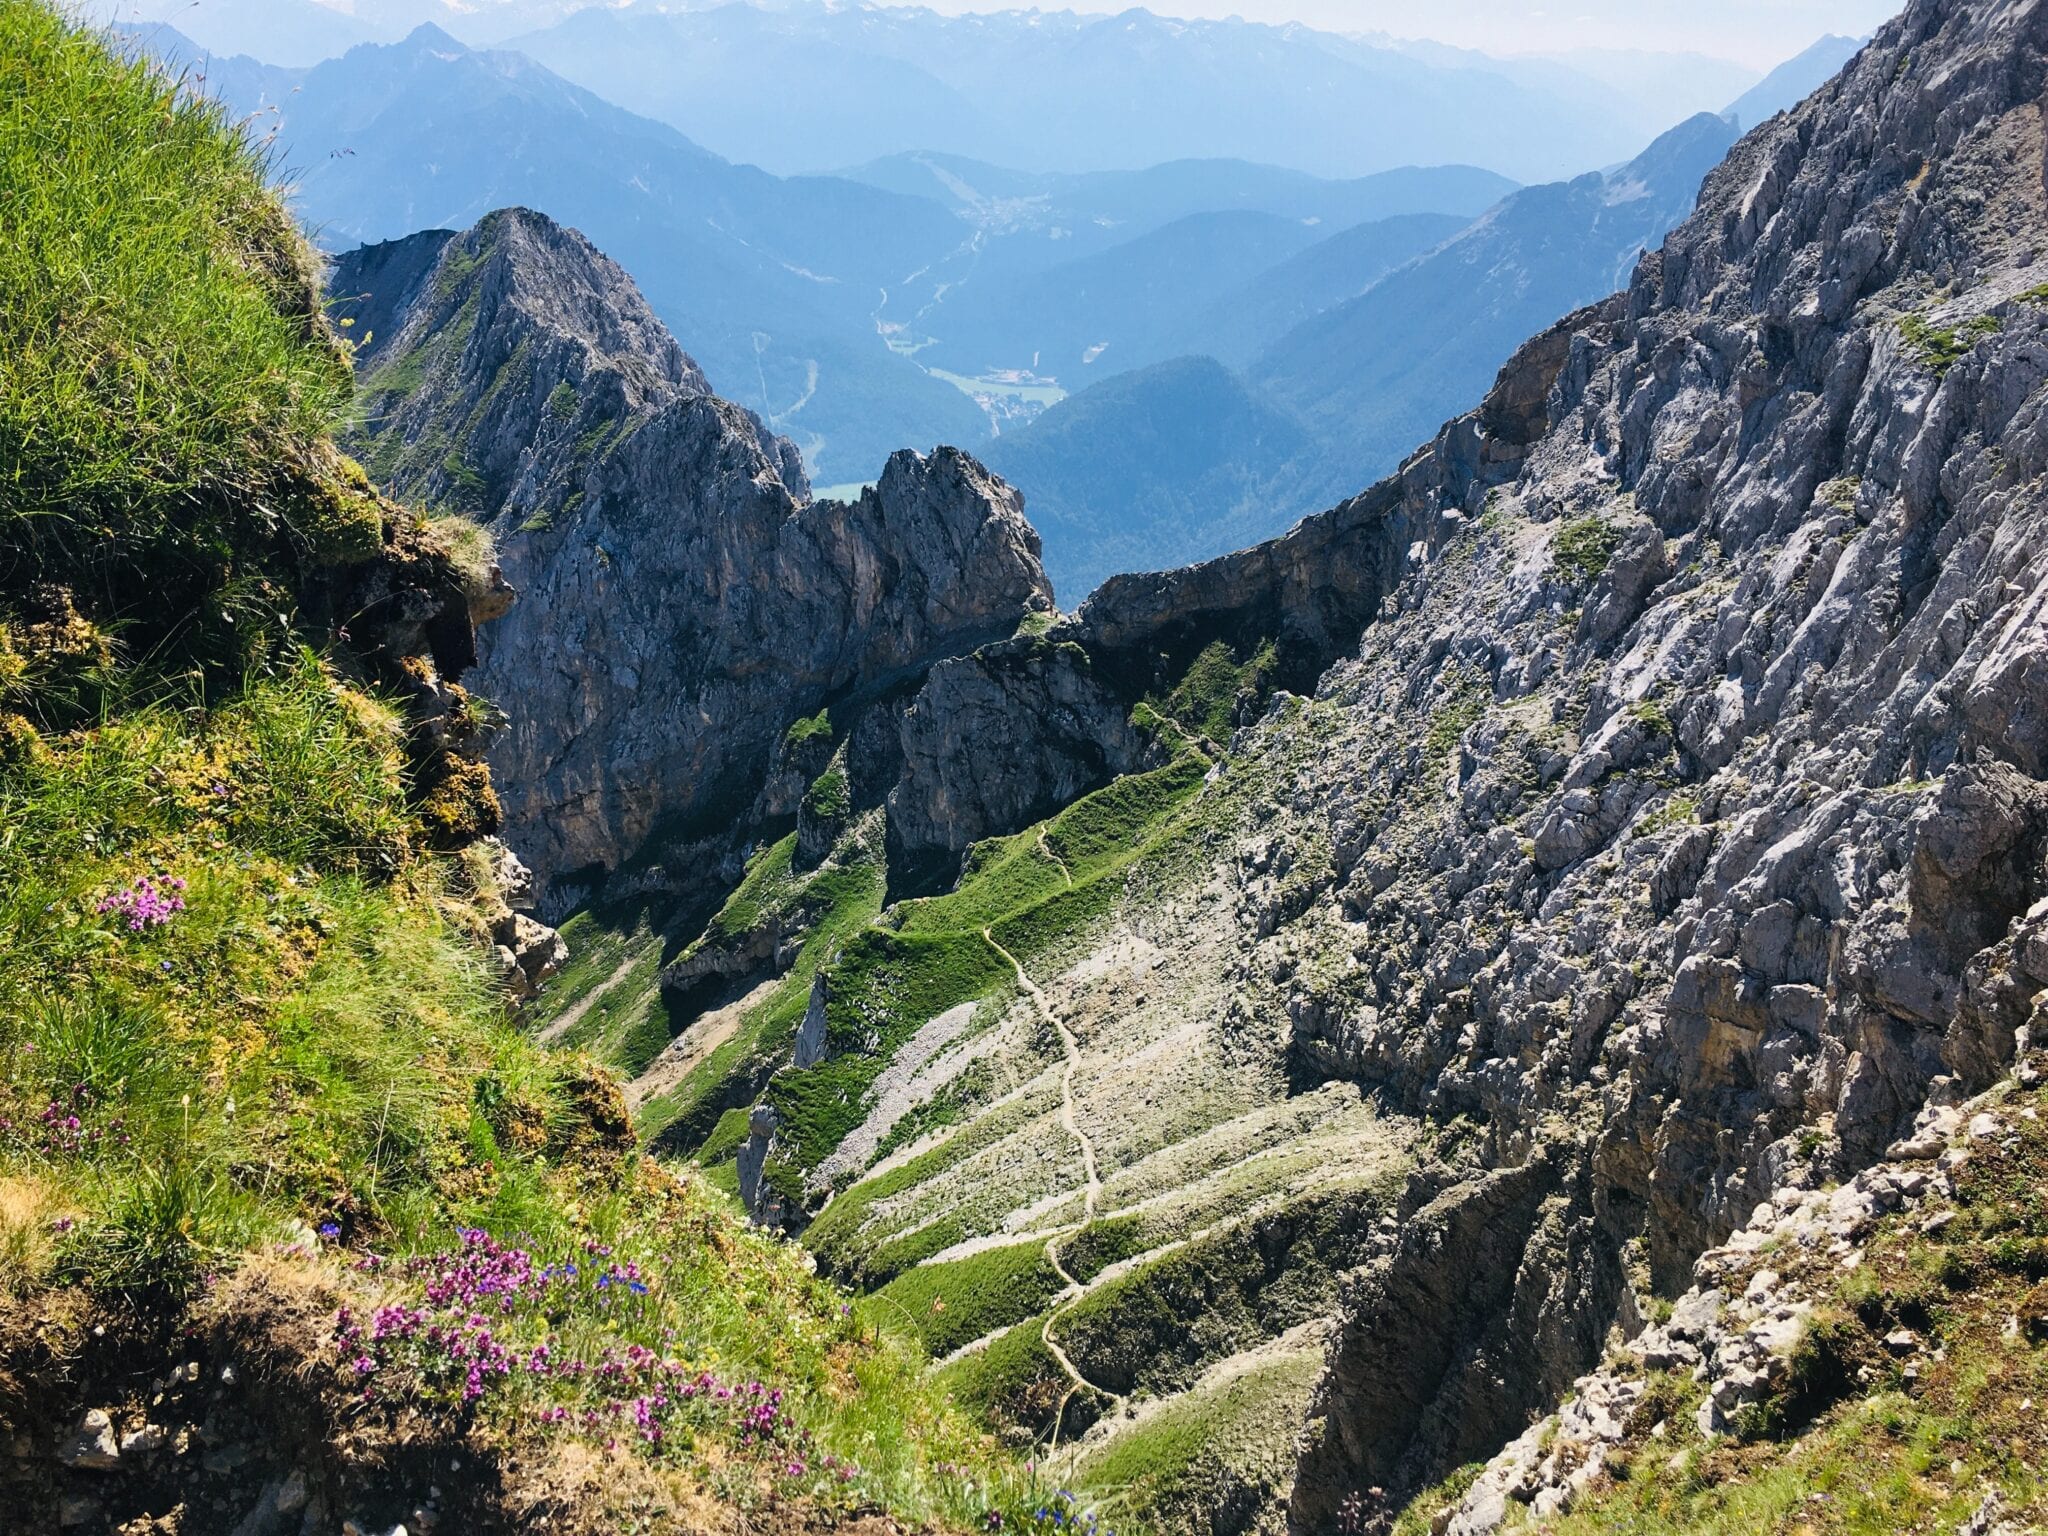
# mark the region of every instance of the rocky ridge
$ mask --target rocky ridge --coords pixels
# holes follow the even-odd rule
[[[506,795],[507,841],[540,872],[543,904],[559,912],[636,858],[646,877],[687,889],[740,848],[756,824],[748,815],[790,724],[833,704],[846,709],[914,680],[934,661],[1012,633],[1026,615],[1051,607],[1035,540],[1014,494],[961,453],[895,454],[872,489],[854,503],[812,501],[797,452],[749,413],[718,399],[620,270],[579,237],[537,214],[511,209],[461,235],[425,234],[341,257],[333,286],[359,296],[352,315],[370,336],[358,359],[364,401],[351,442],[377,477],[403,493],[461,509],[494,533],[506,573],[527,599],[484,639],[477,688],[513,716],[489,750]],[[759,807],[769,821],[794,814],[785,794]]]
[[[1202,651],[1219,643],[1240,658],[1271,646],[1271,664],[1262,686],[1229,703],[1234,720],[1249,725],[1275,687],[1306,691],[1377,614],[1406,567],[1409,526],[1383,493],[1371,493],[1307,519],[1280,538],[1196,567],[1113,577],[1044,635],[989,647],[936,667],[901,718],[901,775],[888,794],[891,848],[913,862],[945,864],[983,838],[1015,832],[1119,776],[1159,762],[1158,750],[1133,722],[1133,706],[1169,695]]]
[[[1837,1410],[1866,1396],[1893,1395],[1894,1413],[1955,1411],[1974,1370],[1998,1374],[2006,1408],[2017,1408],[2016,1472],[2026,1477],[2030,1345],[2048,1340],[2048,1299],[2029,1277],[2039,1260],[1999,1232],[2027,1231],[2034,1213],[2005,1198],[2012,1182],[2037,1180],[2042,1149],[2039,1064],[2023,1054],[2020,1072],[1973,1101],[1958,1102],[1954,1079],[1942,1079],[1908,1135],[1846,1184],[1790,1193],[1759,1205],[1744,1225],[1696,1261],[1689,1289],[1573,1386],[1565,1406],[1522,1433],[1428,1516],[1435,1536],[1487,1536],[1521,1514],[1550,1521],[1576,1508],[1593,1517],[1638,1477],[1683,1479],[1707,1461],[1731,1484],[1765,1474],[1782,1458],[1804,1457],[1802,1501],[1826,1514],[1886,1496],[1874,1483],[1886,1471],[1887,1449],[1861,1446],[1854,1414]],[[1959,1527],[1980,1536],[2019,1536],[2039,1513],[2039,1485],[2015,1491],[1997,1464],[2002,1448],[1965,1439],[1946,1467],[1935,1469],[1933,1500],[1970,1517]],[[1830,1476],[1831,1432],[1859,1455],[1859,1480],[1846,1488]]]

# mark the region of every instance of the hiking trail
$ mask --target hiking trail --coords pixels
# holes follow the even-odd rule
[[[1080,1126],[1073,1093],[1073,1080],[1081,1064],[1078,1042],[1021,962],[995,939],[991,928],[983,927],[983,938],[1012,967],[1021,988],[1029,995],[1042,1018],[1051,1023],[1060,1038],[1066,1058],[1061,1077],[1061,1124],[1079,1147],[1085,1176],[1084,1215],[1080,1225],[1048,1237],[1044,1251],[1048,1262],[1067,1289],[1049,1311],[1041,1330],[1041,1341],[1071,1382],[1053,1416],[1051,1450],[1057,1453],[1066,1408],[1077,1391],[1094,1392],[1115,1405],[1122,1401],[1119,1395],[1092,1383],[1078,1370],[1054,1336],[1053,1326],[1063,1310],[1083,1294],[1084,1288],[1065,1267],[1058,1252],[1062,1239],[1084,1233],[1094,1223],[1102,1188],[1093,1141]]]

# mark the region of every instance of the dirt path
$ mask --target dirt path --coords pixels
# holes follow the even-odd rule
[[[1083,1294],[1084,1288],[1063,1265],[1058,1249],[1065,1238],[1083,1233],[1094,1223],[1102,1188],[1093,1141],[1079,1125],[1073,1092],[1073,1080],[1081,1064],[1077,1040],[1017,958],[994,939],[991,927],[983,930],[985,942],[1012,967],[1018,981],[1044,1019],[1053,1025],[1064,1047],[1065,1063],[1061,1077],[1061,1124],[1079,1147],[1086,1181],[1083,1221],[1075,1227],[1047,1238],[1044,1249],[1047,1260],[1067,1289],[1049,1310],[1041,1330],[1041,1340],[1071,1383],[1060,1401],[1053,1420],[1051,1451],[1058,1452],[1060,1430],[1069,1401],[1077,1392],[1088,1391],[1106,1398],[1113,1406],[1122,1402],[1119,1396],[1086,1380],[1053,1335],[1053,1326],[1063,1311]]]
[[[1071,889],[1074,883],[1070,870],[1064,861],[1052,847],[1045,830],[1042,825],[1037,836],[1037,845],[1040,852],[1060,870],[1067,887]]]
[[[749,1012],[765,1004],[782,979],[770,977],[757,984],[752,990],[732,1003],[708,1012],[693,1021],[658,1054],[639,1077],[626,1084],[625,1093],[633,1109],[680,1083],[705,1058],[737,1035]]]
[[[546,1026],[536,1037],[540,1043],[551,1044],[560,1039],[615,987],[625,978],[644,956],[640,953],[629,951],[611,975]]]

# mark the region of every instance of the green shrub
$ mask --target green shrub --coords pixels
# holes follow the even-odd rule
[[[1098,1220],[1066,1241],[1061,1250],[1062,1263],[1075,1278],[1085,1284],[1114,1264],[1144,1253],[1152,1244],[1146,1222],[1136,1214]]]
[[[1562,579],[1578,584],[1590,584],[1604,572],[1621,540],[1622,528],[1600,514],[1591,514],[1564,523],[1557,531],[1553,545],[1553,568]]]
[[[1923,315],[1906,315],[1898,321],[1899,332],[1921,364],[1940,378],[1972,351],[1979,342],[2001,330],[2003,323],[1994,315],[1980,314],[1955,327],[1937,327]]]
[[[1449,679],[1450,695],[1431,715],[1423,743],[1424,761],[1430,764],[1444,763],[1458,746],[1465,733],[1482,719],[1491,703],[1493,690],[1490,682],[1483,678],[1458,676]]]

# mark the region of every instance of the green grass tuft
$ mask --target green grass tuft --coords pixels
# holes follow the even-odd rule
[[[848,779],[842,770],[834,768],[819,776],[808,788],[801,806],[808,817],[821,822],[838,822],[850,813],[852,806]]]
[[[149,64],[126,59],[37,0],[0,0],[0,362],[0,541],[12,551],[10,581],[48,580],[122,595],[129,607],[216,585],[237,555],[279,547],[317,555],[346,511],[320,492],[332,456],[326,434],[350,397],[349,365],[321,315],[313,257],[268,185],[262,155],[213,103],[188,94]]]
[[[1923,315],[1906,315],[1898,321],[1899,332],[1921,364],[1940,378],[1971,352],[1978,343],[2002,330],[2002,323],[1995,315],[1981,314],[1952,327],[1938,327]]]
[[[1561,578],[1579,585],[1590,584],[1603,573],[1621,541],[1622,528],[1602,515],[1591,514],[1565,523],[1557,529],[1553,546],[1553,567]]]
[[[1150,701],[1158,710],[1188,729],[1215,740],[1227,740],[1234,727],[1240,699],[1249,699],[1256,708],[1270,694],[1278,668],[1277,647],[1269,640],[1242,660],[1226,642],[1217,639],[1199,653],[1180,682],[1164,699]]]
[[[792,749],[812,741],[830,740],[833,733],[828,710],[820,709],[815,715],[798,720],[789,726],[785,733],[785,746]]]

